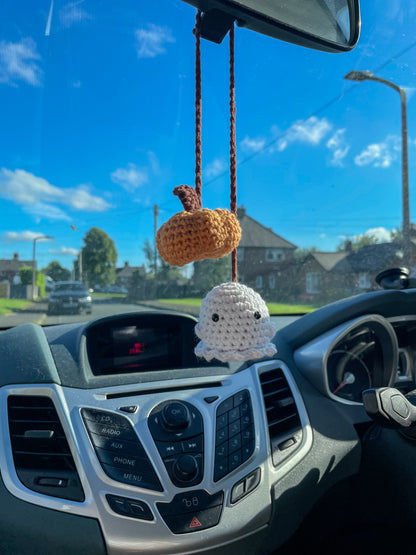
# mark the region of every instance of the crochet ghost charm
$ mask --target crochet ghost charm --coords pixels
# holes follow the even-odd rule
[[[252,289],[240,283],[230,282],[219,285],[211,290],[202,301],[199,321],[195,328],[196,335],[201,340],[195,348],[196,355],[209,361],[214,358],[223,362],[249,360],[274,355],[277,351],[275,345],[271,341],[276,331],[270,320],[268,309],[261,296]]]

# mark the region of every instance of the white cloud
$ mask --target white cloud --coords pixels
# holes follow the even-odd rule
[[[277,141],[277,150],[282,151],[286,149],[289,144],[297,142],[308,144],[314,146],[318,145],[331,129],[333,125],[325,118],[320,119],[315,116],[313,116],[305,120],[301,120],[294,122],[286,132],[284,136]]]
[[[0,41],[0,83],[4,83],[15,86],[21,81],[25,82],[33,86],[40,86],[42,71],[36,62],[41,59],[40,55],[37,53],[35,40],[29,38],[23,38],[18,42],[14,43],[5,41]]]
[[[261,151],[264,147],[266,143],[266,138],[262,137],[252,138],[246,136],[240,143],[241,148],[246,151],[251,152],[257,152]]]
[[[4,235],[6,241],[11,243],[12,242],[31,242],[34,238],[38,237],[43,234],[39,232],[29,231],[28,229],[24,231],[17,232],[13,231],[5,232]]]
[[[112,181],[117,184],[123,187],[126,191],[132,192],[139,187],[144,184],[148,181],[148,176],[147,172],[139,167],[132,163],[128,163],[126,168],[119,168],[112,172],[110,176]],[[152,158],[154,164],[154,154]]]
[[[70,205],[73,209],[81,211],[102,212],[107,210],[110,206],[105,200],[99,197],[91,195],[88,185],[80,185],[76,188],[60,189],[64,192],[65,196],[69,196],[66,203]]]
[[[387,228],[381,227],[371,228],[367,230],[362,234],[359,234],[353,237],[353,240],[359,240],[365,237],[375,237],[380,243],[389,242],[391,241],[391,232],[386,229]]]
[[[23,206],[23,210],[27,213],[33,216],[38,223],[43,219],[51,220],[55,220],[70,221],[71,219],[65,212],[58,207],[47,203],[37,202],[37,203],[25,205]]]
[[[373,165],[374,167],[387,168],[391,166],[392,162],[396,160],[401,149],[401,140],[398,136],[392,135],[388,135],[384,142],[370,144],[358,155],[354,159],[355,164],[359,166]]]
[[[349,151],[350,147],[347,143],[344,136],[346,129],[338,129],[326,143],[327,148],[332,151],[332,158],[329,165],[337,166],[341,166],[344,164],[342,162],[345,157]]]
[[[81,6],[84,2],[84,0],[76,0],[78,1],[71,2],[65,5],[59,12],[59,19],[61,23],[64,27],[69,28],[72,24],[79,23],[91,19],[91,15],[87,13],[83,7]]]
[[[77,249],[69,247],[61,246],[61,248],[59,249],[53,250],[55,249],[49,249],[47,253],[54,254],[70,256],[78,256],[79,252]]]
[[[223,160],[219,158],[215,158],[211,163],[207,164],[207,165],[204,171],[206,177],[209,178],[213,178],[219,175],[224,172],[227,168],[226,164]]]
[[[92,195],[86,185],[82,185],[72,188],[59,188],[51,184],[46,180],[31,173],[24,170],[18,169],[13,171],[3,168],[0,171],[0,197],[14,202],[24,207],[25,211],[41,218],[45,217],[49,219],[69,219],[67,215],[59,208],[54,203],[65,205],[75,210],[94,212],[102,212],[110,208],[110,205],[102,198]]]
[[[166,52],[165,43],[174,43],[175,40],[169,28],[158,26],[154,24],[148,24],[147,28],[137,29],[135,33],[137,44],[136,43],[137,54],[139,58],[153,58]]]

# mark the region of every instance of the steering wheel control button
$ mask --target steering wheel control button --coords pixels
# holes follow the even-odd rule
[[[402,398],[400,395],[393,395],[391,398],[391,405],[394,412],[404,419],[405,419],[409,416],[410,412],[410,411],[406,403]]]
[[[231,503],[233,504],[240,500],[247,495],[253,491],[257,487],[260,482],[261,472],[259,467],[257,469],[235,484],[232,489],[231,494]]]
[[[228,398],[218,405],[216,419],[216,441],[214,471],[214,481],[218,481],[226,475],[237,468],[251,457],[254,451],[255,445],[255,435],[253,414],[249,390],[243,390]]]
[[[176,401],[165,405],[162,411],[162,421],[163,425],[167,430],[174,431],[180,431],[185,430],[189,426],[191,422],[190,415],[189,411],[186,405],[182,402]]]
[[[108,412],[89,409],[82,409],[82,415],[97,456],[104,471],[109,477],[117,481],[156,491],[163,491],[163,488],[140,441],[128,420],[122,416]]]
[[[143,520],[151,521],[155,519],[148,505],[144,501],[128,498],[126,498],[109,494],[107,494],[106,497],[108,503],[111,509],[116,513],[121,515]]]
[[[156,503],[158,511],[170,529],[174,533],[188,533],[212,527],[218,524],[221,514],[224,497],[223,490],[212,495],[204,490],[195,490],[181,494],[177,494],[170,503]]]

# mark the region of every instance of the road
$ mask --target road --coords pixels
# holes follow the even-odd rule
[[[125,312],[134,312],[146,310],[146,308],[137,305],[117,302],[97,302],[93,303],[93,311],[91,315],[83,313],[81,314],[67,314],[47,316],[47,302],[42,302],[36,303],[28,309],[5,316],[0,318],[0,327],[12,327],[26,323],[35,323],[43,325],[49,325],[81,322],[113,314],[117,314]]]
[[[26,323],[35,323],[43,325],[50,325],[81,322],[114,314],[130,312],[138,312],[150,309],[149,307],[117,302],[99,301],[95,300],[93,304],[93,311],[91,315],[85,314],[66,314],[50,316],[47,315],[47,302],[41,302],[35,303],[28,309],[5,316],[0,317],[0,328],[12,327]],[[273,316],[272,320],[277,330],[296,320],[298,316],[285,316],[277,317]],[[153,307],[149,310],[155,310]]]

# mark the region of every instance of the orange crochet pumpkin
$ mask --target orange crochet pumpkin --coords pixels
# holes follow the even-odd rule
[[[176,214],[165,223],[157,232],[156,243],[160,256],[172,266],[181,266],[194,261],[210,258],[220,258],[232,252],[237,246],[241,238],[241,229],[236,216],[226,209],[202,209],[200,200],[194,189],[185,184],[175,188],[173,192],[180,198],[185,210]]]

